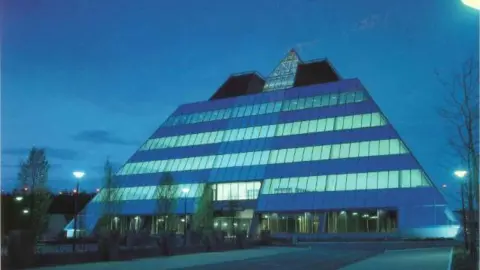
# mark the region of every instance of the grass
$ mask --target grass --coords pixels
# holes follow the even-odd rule
[[[452,270],[470,270],[479,269],[478,266],[478,262],[473,261],[463,246],[456,246],[458,247],[454,247],[453,253],[452,266]]]

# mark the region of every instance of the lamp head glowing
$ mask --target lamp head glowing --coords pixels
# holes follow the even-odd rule
[[[458,170],[454,172],[455,176],[459,178],[463,178],[467,175],[467,171],[463,170]]]
[[[75,178],[80,179],[84,177],[85,173],[81,171],[74,171],[73,174]]]
[[[475,9],[480,10],[480,0],[462,0],[462,3],[465,5]]]
[[[182,192],[186,194],[187,192],[188,194],[189,190],[188,188],[184,188],[183,187]]]

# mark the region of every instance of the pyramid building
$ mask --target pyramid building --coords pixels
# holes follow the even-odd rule
[[[299,234],[318,238],[339,237],[453,237],[457,233],[458,225],[444,198],[365,88],[358,79],[342,79],[327,59],[302,62],[295,50],[291,50],[266,79],[254,72],[231,75],[209,100],[179,106],[174,112],[131,157],[115,175],[116,188],[104,188],[79,215],[79,229],[91,234],[98,225],[108,194],[114,194],[114,200],[120,205],[112,222],[121,230],[147,230],[154,234],[166,228],[165,220],[158,216],[159,201],[156,194],[169,193],[176,203],[168,212],[174,219],[172,227],[181,233],[186,224],[191,225],[206,186],[213,192],[214,228],[229,233],[242,230],[253,236],[266,229],[277,235]],[[72,221],[66,228],[67,233],[73,229]],[[170,182],[162,182],[166,177]]]

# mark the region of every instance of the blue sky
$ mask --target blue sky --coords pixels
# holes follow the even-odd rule
[[[437,70],[447,78],[470,56],[478,56],[478,13],[457,1],[447,0],[364,1],[342,0],[321,0],[171,1],[91,0],[75,1],[53,0],[12,0],[4,2],[2,28],[1,132],[2,138],[2,188],[8,189],[14,186],[19,161],[33,145],[46,148],[51,165],[50,185],[55,189],[74,188],[71,172],[77,168],[87,172],[83,187],[92,190],[99,187],[103,163],[107,157],[120,166],[178,105],[208,99],[231,73],[255,70],[266,76],[291,47],[295,48],[303,60],[327,57],[344,78],[359,78],[364,84],[416,156],[437,184],[447,183],[450,198],[458,189],[453,183],[451,171],[462,166],[449,153],[447,142],[448,125],[436,114],[436,108],[441,106],[445,92],[433,72]]]

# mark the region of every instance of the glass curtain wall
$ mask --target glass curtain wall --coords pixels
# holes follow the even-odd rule
[[[179,216],[176,215],[167,222],[167,216],[124,216],[114,217],[111,222],[111,229],[117,229],[122,234],[129,232],[137,232],[146,231],[152,234],[157,234],[168,231],[173,231],[182,234],[184,233],[185,218],[183,215]],[[187,216],[187,224],[191,223],[190,222],[190,216]]]
[[[360,233],[393,232],[397,229],[397,211],[391,210],[363,209],[365,210],[353,210],[325,212],[326,224],[325,233]],[[316,233],[322,233],[319,230],[323,222],[319,213],[304,212],[302,213],[270,213],[262,215],[260,224],[262,230],[269,230],[273,233],[305,233],[309,234]]]
[[[262,215],[261,220],[261,230],[269,230],[273,233],[317,233],[320,223],[319,214],[317,213],[303,212],[305,213],[291,213],[287,214],[273,213]]]
[[[378,210],[373,209],[369,210],[347,211],[341,211],[329,212],[327,215],[327,233],[345,233],[356,232],[361,233],[384,232],[394,232],[397,228],[397,216],[396,211],[390,210]]]

